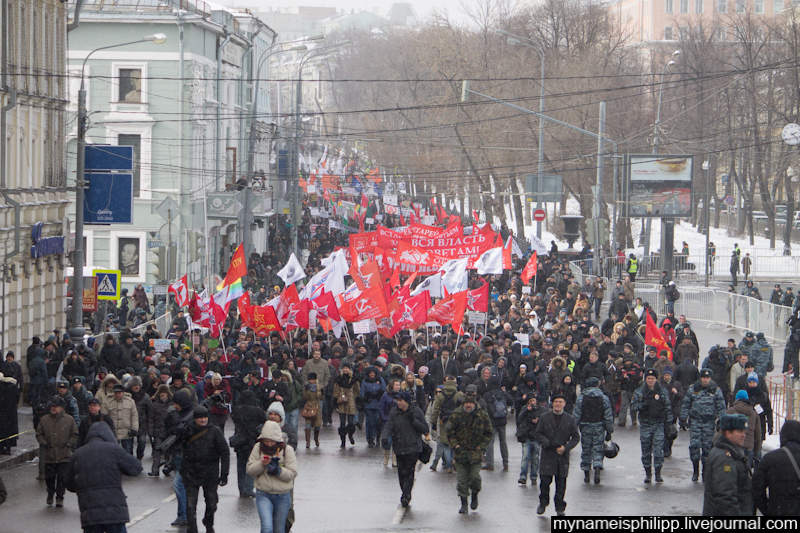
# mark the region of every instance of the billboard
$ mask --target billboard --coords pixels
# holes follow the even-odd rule
[[[692,213],[692,189],[693,157],[685,155],[628,155],[627,205],[629,217],[690,217]]]

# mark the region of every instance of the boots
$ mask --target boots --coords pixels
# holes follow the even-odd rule
[[[467,504],[468,506],[467,498],[465,497],[460,497],[461,506],[459,510],[459,514],[466,514],[468,513],[468,509]]]
[[[705,469],[706,463],[705,459],[703,459],[702,464],[702,469],[701,478],[704,483],[705,481]]]
[[[594,484],[599,484],[600,482],[600,469],[595,469],[594,472]]]
[[[309,429],[305,429],[305,437],[306,449],[310,449],[311,430]]]
[[[473,491],[471,494],[471,498],[470,507],[473,511],[477,509],[479,504],[478,499],[478,491]]]
[[[347,431],[345,427],[340,427],[338,430],[339,435],[341,440],[341,443],[340,448],[344,449],[346,446],[346,439]]]
[[[645,477],[644,482],[645,484],[649,484],[651,483],[652,473],[652,469],[650,468],[645,468]]]
[[[585,472],[584,470],[584,483],[590,483],[590,470],[586,470]]]
[[[319,440],[320,428],[314,428],[313,433],[315,445],[318,448],[320,445]]]
[[[354,438],[354,434],[356,429],[355,425],[352,424],[347,426],[347,434],[349,438],[350,444],[353,445],[355,444]]]
[[[663,479],[661,475],[661,472],[662,468],[658,466],[655,470],[655,482],[658,483],[663,483]]]
[[[697,482],[699,478],[699,460],[693,460],[692,462],[693,466],[693,470],[692,479],[693,482]]]

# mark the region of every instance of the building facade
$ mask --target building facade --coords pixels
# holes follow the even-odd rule
[[[204,2],[142,0],[132,4],[86,0],[80,14],[80,27],[70,34],[69,57],[70,87],[70,120],[75,116],[81,63],[96,48],[140,39],[147,34],[162,33],[168,38],[161,46],[146,42],[95,52],[87,62],[85,78],[89,119],[86,142],[134,146],[134,198],[133,221],[131,225],[86,226],[88,267],[121,269],[124,288],[141,284],[148,290],[187,273],[197,285],[227,266],[226,251],[240,239],[237,219],[239,198],[233,192],[247,167],[249,118],[252,95],[252,55],[260,53],[274,40],[274,32],[248,12],[230,10]],[[75,121],[68,133],[69,168],[74,170]],[[264,204],[260,198],[253,201],[258,206]]]
[[[2,24],[0,91],[0,239],[2,266],[0,273],[0,348],[4,351],[11,350],[22,357],[33,336],[47,336],[54,328],[64,328],[66,307],[64,275],[66,264],[64,237],[69,235],[67,212],[69,198],[64,158],[65,107],[66,103],[66,49],[67,15],[65,4],[59,0],[0,0]]]

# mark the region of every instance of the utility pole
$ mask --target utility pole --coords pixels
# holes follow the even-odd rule
[[[596,274],[600,274],[601,248],[600,224],[601,210],[601,204],[603,184],[604,158],[604,143],[606,112],[606,102],[601,100],[599,110],[599,124],[597,140],[597,161],[596,182],[594,198],[593,220],[595,237],[595,248],[594,253],[593,270]]]

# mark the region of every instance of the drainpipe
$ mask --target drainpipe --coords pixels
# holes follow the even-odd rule
[[[67,25],[67,32],[70,32],[76,29],[79,25],[80,13],[84,0],[76,0],[74,16],[73,21]]]
[[[221,43],[217,37],[216,57],[217,63],[216,96],[217,100],[216,111],[216,124],[215,147],[215,175],[214,179],[216,192],[220,190],[219,184],[220,172],[220,156],[221,127],[222,83],[221,79],[222,73],[222,50],[226,44],[230,41],[232,37],[228,32],[227,28],[223,29],[225,36]]]

